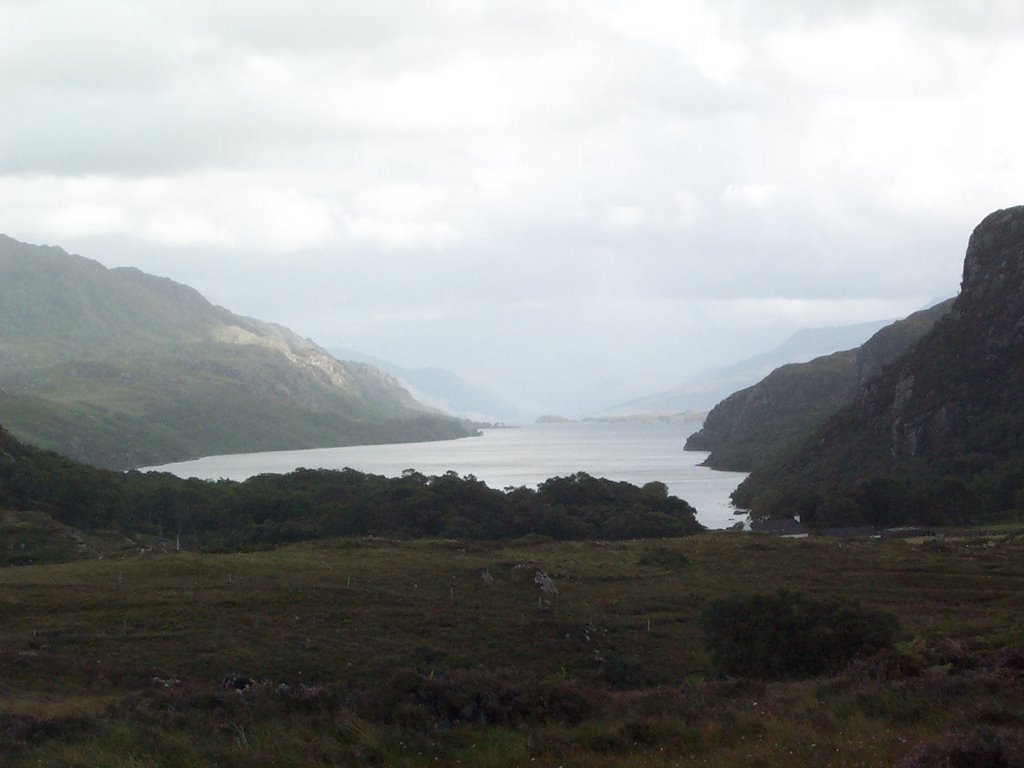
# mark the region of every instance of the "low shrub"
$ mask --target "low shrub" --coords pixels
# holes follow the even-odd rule
[[[685,568],[690,565],[690,561],[683,553],[676,550],[664,548],[652,548],[645,551],[640,557],[638,561],[638,565],[645,566],[660,567],[669,570],[677,570]]]
[[[79,717],[64,717],[45,719],[36,718],[27,715],[3,714],[0,718],[0,754],[37,744],[53,739],[64,741],[83,735],[95,728],[95,723]]]
[[[725,597],[712,601],[703,612],[701,619],[705,645],[717,672],[727,675],[770,678],[815,676],[838,668],[853,658],[892,647],[899,627],[891,614],[868,611],[856,604],[838,600],[819,601],[800,594],[783,591],[775,594]]]
[[[547,681],[525,680],[512,673],[498,673],[473,670],[451,670],[437,676],[424,676],[412,670],[399,670],[388,685],[366,693],[359,702],[360,708],[373,718],[387,722],[400,722],[405,725],[417,723],[443,729],[456,725],[515,725],[523,723],[556,722],[567,724],[577,724],[596,707],[591,696],[569,681]]]
[[[605,656],[600,675],[602,681],[610,687],[617,690],[629,690],[647,687],[666,682],[662,674],[644,664],[641,659],[635,656],[623,655],[610,650]]]
[[[968,734],[952,734],[939,741],[926,744],[900,764],[900,768],[1024,768],[1024,738],[1019,734],[1002,731],[989,733],[980,732]]]

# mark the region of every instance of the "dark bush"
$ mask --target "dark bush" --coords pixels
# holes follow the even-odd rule
[[[683,553],[676,550],[664,548],[653,548],[645,551],[638,560],[638,564],[644,566],[661,567],[670,570],[675,570],[682,569],[690,565],[690,561]]]
[[[601,680],[610,687],[617,690],[631,690],[651,686],[664,682],[663,677],[654,670],[646,667],[638,657],[621,655],[613,651],[607,651],[601,670]]]
[[[853,603],[837,600],[819,601],[800,594],[783,591],[772,595],[733,596],[714,600],[704,610],[701,620],[706,647],[717,671],[727,675],[772,678],[812,676],[835,670],[853,658],[893,646],[898,627],[895,617],[889,614],[867,611]]]
[[[451,670],[440,675],[427,677],[412,670],[399,670],[392,678],[389,685],[366,692],[359,703],[361,709],[370,717],[388,722],[400,722],[407,725],[411,722],[432,723],[434,727],[445,728],[457,725],[482,725],[551,722],[577,724],[595,707],[591,697],[570,681],[541,681],[525,679],[512,673],[499,673],[474,670]]]
[[[1018,734],[1007,732],[954,734],[939,741],[925,745],[900,764],[900,768],[1024,768],[1024,739]]]
[[[66,717],[47,719],[41,719],[26,715],[4,714],[0,716],[0,754],[51,740],[65,741],[82,735],[94,729],[95,724],[91,721],[75,717]]]

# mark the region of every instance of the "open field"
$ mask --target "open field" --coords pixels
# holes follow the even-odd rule
[[[1024,645],[1024,538],[1009,536],[918,543],[901,541],[784,540],[749,534],[717,533],[672,540],[600,543],[335,540],[234,555],[144,554],[0,570],[0,762],[14,766],[525,765],[577,766],[748,765],[878,766],[898,764],[919,747],[956,730],[988,729],[1005,741],[1024,731],[1024,652],[1010,650]],[[898,616],[901,627],[899,651],[810,681],[716,681],[701,643],[698,615],[713,597],[780,590],[846,598]],[[261,681],[244,692],[223,689],[228,674]],[[541,589],[538,571],[550,577],[558,593]]]

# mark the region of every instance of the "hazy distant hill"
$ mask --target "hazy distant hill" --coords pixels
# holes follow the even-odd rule
[[[315,344],[282,327],[234,314],[211,304],[192,288],[130,268],[107,269],[97,262],[51,247],[31,246],[0,235],[0,423],[21,439],[101,467],[126,468],[221,453],[464,436],[464,427],[417,402],[394,378],[373,366],[338,361]]]
[[[454,372],[437,367],[415,368],[404,367],[357,351],[341,348],[333,348],[330,352],[340,359],[361,361],[378,367],[394,376],[420,401],[443,411],[463,418],[484,422],[500,422],[508,424],[524,424],[532,420],[533,416],[525,410],[496,394],[470,383]]]
[[[903,353],[949,311],[953,299],[929,308],[881,329],[859,347],[816,358],[808,362],[785,365],[776,369],[758,383],[733,394],[715,406],[708,415],[702,428],[688,439],[686,447],[691,450],[712,451],[705,464],[715,469],[749,471],[758,463],[774,459],[794,443],[804,439],[842,406],[851,400],[859,386]]]
[[[733,497],[760,516],[802,516],[805,522],[827,525],[960,522],[988,514],[1024,515],[1024,229],[1024,206],[993,212],[980,223],[969,238],[961,291],[948,314],[894,363],[859,387],[850,403],[833,415],[796,449],[775,462],[756,469]]]
[[[600,416],[626,416],[640,414],[678,413],[689,411],[706,411],[731,393],[755,383],[780,366],[791,363],[804,362],[820,356],[857,346],[891,321],[876,321],[848,326],[801,329],[773,350],[730,365],[709,370],[696,375],[674,388],[627,402],[603,411]]]

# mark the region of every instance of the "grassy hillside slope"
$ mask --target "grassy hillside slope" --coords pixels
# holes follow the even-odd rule
[[[468,433],[459,423],[419,404],[391,376],[372,366],[338,361],[315,344],[282,327],[237,315],[211,304],[191,288],[132,269],[107,269],[95,261],[68,254],[58,248],[30,246],[0,235],[0,422],[28,441],[95,465],[121,469],[219,453],[459,437]]]

